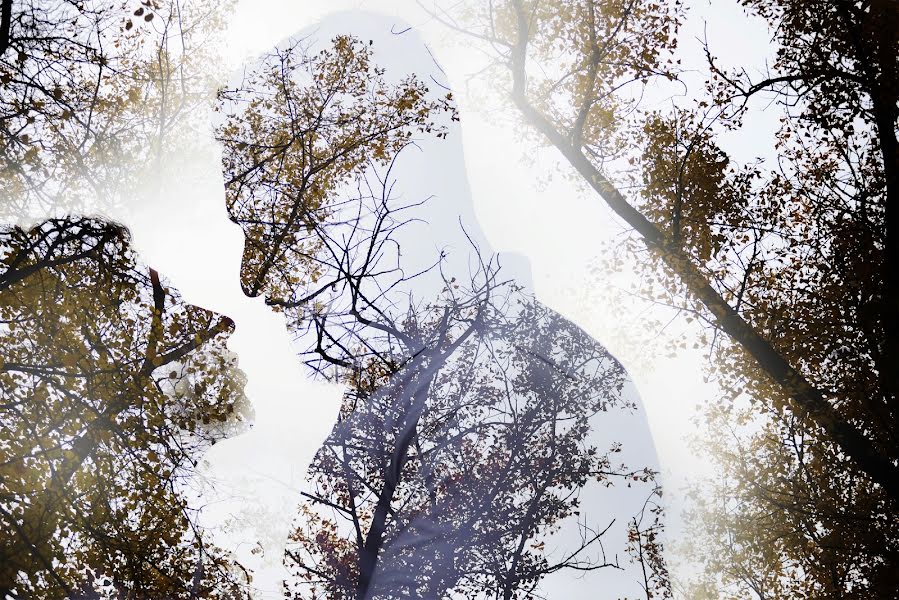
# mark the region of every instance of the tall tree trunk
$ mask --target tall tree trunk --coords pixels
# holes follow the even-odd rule
[[[899,3],[892,0],[882,0],[875,2],[871,17],[877,21],[869,26],[879,32],[876,47],[874,85],[870,92],[883,166],[884,180],[886,191],[885,218],[885,254],[883,264],[885,295],[882,312],[882,320],[884,328],[885,373],[880,374],[884,377],[891,416],[896,417],[899,398],[899,145],[896,134],[897,117],[899,117],[899,84],[895,70],[896,54],[899,50],[898,36],[899,28]]]
[[[0,15],[0,57],[6,52],[10,45],[12,40],[11,33],[11,22],[12,0],[2,0],[2,5],[0,5],[2,9],[2,15]]]
[[[714,323],[754,358],[759,368],[791,398],[791,407],[797,415],[808,418],[824,430],[841,451],[874,482],[881,486],[894,501],[899,504],[899,468],[853,425],[842,418],[827,398],[798,371],[720,295],[682,247],[673,244],[663,232],[642,213],[628,202],[620,192],[565,135],[556,128],[527,98],[525,66],[529,31],[527,15],[521,0],[512,0],[517,14],[517,40],[511,51],[511,66],[513,81],[512,100],[528,122],[545,136],[614,212],[636,231],[650,250],[657,252],[667,267],[679,277],[689,290],[710,312]]]
[[[419,421],[424,410],[432,377],[428,377],[423,380],[410,379],[408,386],[415,386],[409,395],[408,406],[384,477],[384,484],[379,494],[371,524],[359,557],[360,574],[357,590],[357,599],[363,600],[367,598],[377,564],[378,556],[383,545],[386,522],[395,493],[401,479],[402,470],[408,459],[408,452],[416,434]],[[405,388],[402,395],[407,396]]]

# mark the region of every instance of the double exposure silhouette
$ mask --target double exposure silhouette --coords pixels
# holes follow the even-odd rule
[[[384,36],[390,25],[367,14],[353,36],[341,34],[322,45],[327,22],[311,37],[295,37],[259,59],[232,88],[223,91],[218,137],[222,141],[228,211],[246,234],[242,276],[244,290],[284,312],[305,363],[320,376],[347,386],[338,422],[309,469],[309,486],[284,558],[292,575],[286,591],[295,598],[436,598],[445,596],[515,598],[531,596],[553,573],[624,572],[630,593],[666,593],[668,584],[661,555],[659,493],[654,452],[645,419],[619,362],[578,327],[539,303],[527,287],[527,270],[520,258],[492,255],[468,204],[452,94],[431,92],[424,83],[428,63],[407,65],[429,55],[413,36]],[[381,43],[408,63],[399,69],[382,66]],[[628,571],[628,548],[641,563],[639,582]]]

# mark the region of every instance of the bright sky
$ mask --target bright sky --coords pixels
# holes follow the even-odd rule
[[[672,359],[645,352],[646,331],[638,331],[640,316],[611,311],[596,300],[610,283],[592,272],[600,251],[623,229],[599,200],[561,176],[537,186],[537,173],[552,171],[557,160],[552,152],[523,147],[515,133],[516,119],[497,118],[472,101],[465,84],[482,60],[475,50],[459,46],[411,0],[339,0],[312,2],[300,0],[239,0],[226,41],[231,68],[340,10],[363,9],[393,17],[399,29],[411,25],[422,35],[445,72],[459,102],[465,165],[474,211],[493,250],[517,252],[530,260],[534,288],[540,300],[582,326],[625,363],[643,400],[662,467],[673,526],[669,534],[676,538],[680,501],[678,493],[688,475],[702,471],[703,463],[691,454],[683,438],[692,431],[695,403],[713,397],[714,391],[702,382],[705,355],[688,349]],[[229,525],[230,531],[219,543],[237,546],[238,557],[257,571],[256,585],[265,592],[256,597],[276,597],[283,540],[297,503],[305,468],[332,425],[341,390],[309,381],[303,376],[282,320],[258,299],[245,298],[238,286],[243,234],[226,216],[219,155],[209,129],[202,138],[185,140],[184,151],[167,156],[158,188],[111,216],[131,227],[142,260],[166,275],[187,301],[231,316],[238,326],[229,343],[248,378],[246,392],[255,409],[255,426],[247,433],[219,444],[209,453],[207,474],[220,491],[206,495],[208,523]],[[759,23],[749,21],[731,0],[695,1],[681,42],[684,65],[704,65],[698,41],[705,28],[715,53],[726,63],[761,66],[770,51],[767,34]],[[746,132],[727,140],[727,150],[740,160],[762,154],[777,123],[776,116],[758,115]],[[636,275],[627,271],[610,284],[626,287]],[[675,321],[668,332],[690,331],[686,322]],[[262,553],[252,553],[257,538],[263,540]],[[359,16],[345,15],[346,23],[358,22]]]

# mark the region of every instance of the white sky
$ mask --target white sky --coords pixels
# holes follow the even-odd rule
[[[521,160],[534,149],[521,147],[514,130],[516,119],[495,119],[470,100],[464,83],[481,61],[476,52],[450,44],[442,37],[447,33],[411,0],[338,0],[315,2],[296,0],[239,0],[227,38],[228,58],[231,68],[337,11],[362,8],[395,17],[399,30],[410,24],[420,32],[445,70],[460,107],[465,166],[476,215],[493,249],[520,253],[530,260],[534,288],[540,300],[585,328],[626,365],[643,400],[662,467],[671,520],[670,537],[678,536],[679,491],[688,475],[703,471],[704,463],[690,452],[683,438],[691,432],[695,404],[714,397],[714,390],[702,382],[705,355],[688,349],[671,360],[637,347],[647,332],[626,330],[639,325],[639,319],[607,310],[595,301],[606,284],[591,271],[605,243],[612,241],[623,228],[594,194],[584,192],[562,176],[537,188],[536,172],[555,169],[556,156],[550,151],[539,152],[533,165]],[[228,346],[240,356],[240,366],[248,378],[246,393],[255,407],[255,423],[251,431],[216,445],[209,454],[207,474],[220,491],[207,496],[209,524],[229,524],[232,533],[220,538],[221,544],[236,545],[237,557],[256,570],[259,598],[276,597],[281,557],[279,546],[295,509],[306,466],[331,427],[341,392],[338,388],[310,382],[303,376],[281,318],[266,307],[261,298],[247,299],[240,290],[239,273],[243,239],[240,229],[226,218],[219,154],[208,130],[203,138],[190,140],[183,152],[168,156],[158,188],[112,216],[131,228],[141,260],[156,267],[192,303],[231,316],[238,326]],[[769,52],[768,35],[758,22],[749,21],[733,0],[695,1],[680,45],[684,64],[704,68],[697,37],[702,37],[704,21],[714,53],[726,63],[761,66]],[[765,153],[778,115],[756,115],[745,132],[727,138],[726,149],[740,161]],[[631,271],[620,275],[615,284],[625,287],[637,276]],[[264,540],[264,554],[251,554],[256,538]],[[691,331],[685,322],[675,321],[668,331]]]

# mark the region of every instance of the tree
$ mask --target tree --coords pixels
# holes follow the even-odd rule
[[[737,597],[894,597],[899,483],[896,411],[899,390],[896,244],[897,146],[896,142],[899,3],[888,1],[745,0],[740,4],[769,23],[778,50],[770,72],[761,78],[720,68],[710,49],[708,90],[693,90],[694,104],[665,111],[642,111],[618,90],[679,77],[671,57],[681,13],[679,3],[592,0],[554,2],[507,0],[469,11],[458,23],[441,11],[434,14],[449,25],[488,42],[508,80],[506,92],[525,120],[633,230],[633,244],[649,250],[645,265],[663,299],[707,323],[716,374],[727,393],[754,401],[750,408],[722,412],[712,408],[726,478],[711,496],[723,498],[707,531],[715,543],[701,552],[727,584],[738,582]],[[729,128],[739,130],[748,102],[762,93],[777,98],[784,117],[775,145],[781,160],[775,165],[736,165],[718,145],[718,134]],[[615,160],[629,159],[639,173],[633,193],[614,183]],[[560,68],[538,71],[531,65],[552,60]]]
[[[204,105],[209,103],[215,73],[207,66],[213,63],[215,34],[222,28],[226,2],[150,0],[121,2],[109,0],[17,0],[3,4],[7,48],[0,55],[0,207],[5,221],[81,212],[109,214],[134,196],[137,177],[158,171],[164,149],[170,146],[174,132],[206,121]]]
[[[391,85],[371,63],[369,46],[350,37],[337,37],[331,48],[312,55],[297,41],[263,58],[239,87],[224,94],[226,119],[221,128],[229,212],[247,235],[242,276],[245,291],[282,310],[301,341],[307,362],[318,374],[348,385],[339,421],[311,466],[311,504],[302,508],[285,561],[295,575],[287,591],[295,597],[331,598],[442,597],[454,592],[469,597],[534,598],[545,575],[564,569],[587,571],[621,566],[602,549],[615,515],[579,517],[579,492],[587,483],[633,485],[640,502],[655,491],[651,466],[616,464],[617,444],[598,448],[589,435],[603,412],[634,410],[621,393],[625,372],[606,350],[502,276],[497,260],[485,258],[472,241],[472,271],[451,276],[446,254],[439,253],[425,272],[407,273],[397,233],[416,216],[416,203],[397,204],[391,193],[394,162],[416,133],[448,134],[440,112],[454,119],[449,96],[432,101],[420,81],[410,77]],[[545,551],[546,538],[567,519],[580,519],[581,542],[556,557]]]
[[[239,598],[246,577],[223,551],[210,544],[197,524],[197,509],[187,486],[202,451],[234,430],[242,418],[242,377],[223,343],[233,326],[230,320],[184,303],[156,272],[136,262],[123,227],[91,218],[50,219],[28,231],[11,227],[0,229],[0,533],[0,595],[8,598]]]

